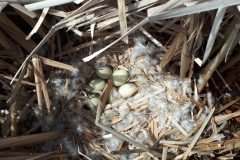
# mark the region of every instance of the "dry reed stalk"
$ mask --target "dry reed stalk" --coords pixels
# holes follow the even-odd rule
[[[15,73],[16,71],[16,67],[7,62],[0,60],[0,67],[3,69],[9,70],[10,72]]]
[[[42,96],[43,98],[42,92],[42,88],[40,79],[39,74],[40,73],[39,70],[39,60],[37,56],[33,56],[32,60],[34,72],[35,83],[36,87],[37,93],[38,106],[40,114],[41,116],[43,113],[43,107]]]
[[[197,145],[210,143],[216,141],[221,141],[221,138],[222,140],[225,136],[222,134],[220,134],[219,139],[216,139],[215,136],[212,136],[208,138],[202,139],[197,142]]]
[[[219,113],[226,109],[230,107],[237,102],[240,101],[240,97],[235,98],[237,99],[232,100],[228,103],[223,106],[220,107],[217,111],[217,113]]]
[[[126,14],[125,5],[125,1],[123,0],[117,0],[118,6],[118,11],[119,19],[120,27],[121,35],[123,35],[128,31],[127,28],[127,23]],[[123,37],[123,41],[127,44],[128,44],[128,38],[127,35],[124,39]]]
[[[26,41],[24,37],[26,36],[24,32],[15,25],[4,13],[1,13],[0,16],[0,23],[1,21],[0,25],[1,29],[5,30],[6,35],[7,34],[15,41],[26,50],[30,53],[32,50],[36,45],[32,40]]]
[[[58,151],[54,151],[50,152],[44,153],[34,156],[31,157],[26,159],[27,160],[34,160],[42,158],[46,158],[47,156],[60,152]]]
[[[1,29],[0,31],[0,35],[1,39],[0,37],[0,43],[5,49],[10,50],[14,50],[14,46],[11,40],[7,37],[6,33],[4,33]]]
[[[166,52],[167,50],[163,45],[163,44],[156,39],[142,27],[139,28],[139,29],[148,39],[149,37],[149,41],[150,39],[155,45],[159,47],[164,51]],[[130,16],[128,16],[128,20],[129,18],[131,22],[132,21],[135,25],[137,24],[134,19]]]
[[[232,113],[231,113],[223,115],[218,115],[214,117],[217,124],[218,123],[223,123],[223,122],[231,119],[236,117],[240,116],[240,110],[237,111]]]
[[[53,60],[47,58],[41,57],[39,57],[43,63],[43,64],[53,67],[61,69],[67,70],[72,72],[76,70],[75,69],[73,66],[66,64]]]
[[[188,136],[188,134],[182,126],[177,122],[173,120],[172,121],[172,122],[175,126],[184,136]]]
[[[55,131],[42,133],[29,135],[21,136],[17,136],[13,137],[5,138],[0,139],[0,149],[5,149],[10,147],[14,147],[28,145],[39,143],[40,143],[56,139],[61,138],[63,135],[64,137],[64,131],[60,130],[59,131]]]
[[[190,56],[189,53],[190,55],[190,50],[188,48],[186,36],[184,36],[182,37],[184,42],[183,41],[183,45],[181,51],[181,60],[180,75],[180,79],[184,79],[188,70],[188,68]]]
[[[235,148],[239,148],[240,147],[240,143],[239,140],[235,139],[230,139],[232,140],[227,140],[219,142],[213,142],[206,144],[200,144],[195,146],[194,149],[196,151],[212,151],[224,149],[227,149],[227,151],[231,150]]]
[[[182,37],[184,37],[184,34],[183,33],[179,33],[174,39],[174,40],[169,48],[167,53],[165,54],[160,63],[160,68],[162,68],[166,67],[166,66],[178,52],[177,51],[179,50],[183,43]]]
[[[107,159],[111,160],[115,160],[115,158],[114,158],[105,151],[102,147],[102,146],[97,145],[99,144],[94,143],[93,145],[92,143],[94,150],[95,150],[100,154],[107,158]]]
[[[223,82],[226,88],[231,92],[232,90],[229,85],[225,80],[218,70],[216,68],[216,72],[219,77]]]
[[[38,15],[36,13],[28,10],[20,4],[16,3],[13,3],[9,4],[9,5],[18,10],[24,14],[30,17],[30,18],[34,18]]]
[[[70,13],[66,12],[52,8],[50,8],[48,13],[55,16],[64,18],[68,16],[69,14]]]
[[[84,48],[89,47],[89,46],[97,44],[105,40],[109,40],[108,39],[116,37],[118,35],[119,35],[120,32],[114,32],[116,33],[108,34],[110,35],[103,37],[105,38],[99,38],[95,40],[93,40],[89,42],[87,42],[78,46],[74,47],[73,47],[70,49],[64,50],[61,52],[56,54],[55,57],[57,57],[69,54],[75,52],[79,51]]]
[[[197,13],[208,11],[224,7],[228,7],[240,4],[240,2],[233,0],[214,0],[210,2],[203,2],[194,4],[194,5],[177,8],[167,10],[167,11],[163,12],[155,11],[157,12],[151,15],[148,15],[150,21],[158,21],[160,20],[173,18],[180,17]],[[183,3],[185,2],[181,2],[179,3]],[[175,5],[177,4],[176,2]]]
[[[12,155],[7,156],[7,155],[3,157],[1,157],[1,160],[33,160],[38,159],[44,157],[42,158],[49,159],[60,159],[66,157],[66,158],[70,156],[68,154],[64,154],[56,153],[55,154],[51,152],[47,152],[49,153],[25,153],[18,155],[19,154],[15,155],[14,154],[13,152]],[[52,151],[55,152],[60,152],[58,151]],[[4,152],[3,154],[5,154]]]
[[[35,26],[36,22],[36,20],[31,18],[28,16],[17,10],[16,11],[21,18],[28,24],[33,28]],[[38,29],[38,30],[37,34],[41,36],[43,39],[44,37],[45,36],[47,32],[46,27],[42,26]]]
[[[44,8],[41,15],[38,20],[36,24],[31,31],[27,37],[26,35],[26,40],[29,40],[32,36],[34,34],[37,32],[45,18],[48,12],[49,8]]]
[[[3,86],[5,86],[7,90],[11,90],[11,88],[9,84],[4,81],[6,80],[2,80],[0,77],[0,82],[1,82]]]
[[[13,90],[12,91],[12,97],[11,97],[13,101],[11,108],[11,127],[10,125],[11,132],[11,136],[16,136],[17,134],[17,112],[19,108],[18,107],[19,97],[21,93],[22,84],[21,83],[22,80],[26,71],[27,67],[28,64],[25,65],[27,66],[24,66],[23,70],[20,75],[18,80]]]
[[[8,2],[0,2],[0,13],[8,4]]]
[[[212,35],[208,38],[207,44],[204,55],[202,62],[202,65],[206,62],[210,54],[214,43],[218,33],[220,27],[220,23],[221,24],[225,14],[227,8],[221,8],[223,7],[219,8],[216,14],[216,16],[213,23],[210,34],[208,35]]]
[[[35,86],[35,84],[31,82],[23,80],[22,79],[21,83],[24,84],[32,86]],[[12,80],[12,77],[1,74],[0,73],[0,77],[2,77],[8,80]],[[17,79],[13,80],[17,82],[19,80]]]
[[[184,39],[182,51],[181,58],[180,75],[180,79],[184,79],[185,78],[188,71],[189,71],[190,63],[191,62],[190,60],[193,53],[193,46],[196,35],[196,33],[195,33],[198,27],[195,27],[199,24],[195,22],[197,18],[195,17],[198,17],[194,15],[190,15],[186,20],[185,24],[184,25],[184,29],[187,25],[188,27],[188,32],[189,38],[188,36],[189,41],[185,35],[183,38]]]
[[[169,88],[167,88],[167,92],[173,96],[177,96],[178,97],[182,100],[184,100],[189,101],[202,108],[203,107],[205,106],[201,103],[193,99],[186,96],[182,95],[179,93],[174,91]]]
[[[163,147],[162,156],[162,160],[167,160],[167,157],[168,147]]]
[[[227,61],[229,62],[225,64],[220,70],[221,74],[222,73],[229,69],[238,62],[240,61],[240,53],[239,52],[237,53]]]
[[[147,17],[131,29],[126,33],[116,40],[107,46],[98,51],[93,53],[92,55],[88,56],[83,59],[84,62],[87,62],[91,60],[102,53],[103,52],[117,43],[121,40],[135,31],[141,27],[148,23],[149,20],[148,17]],[[157,11],[160,12],[165,10],[171,7],[175,4],[176,4],[177,0],[172,0],[168,2],[161,6],[160,7]]]
[[[39,78],[41,84],[42,90],[46,105],[48,113],[50,114],[48,115],[52,115],[52,110],[50,105],[50,101],[48,93],[47,86],[45,81],[44,74],[42,68],[41,62],[39,58],[37,58],[38,60]]]
[[[233,118],[238,122],[239,124],[240,122],[240,117],[238,116],[237,116]],[[229,114],[233,112],[232,111],[227,109],[226,108],[225,113]]]
[[[189,154],[198,140],[202,133],[209,121],[213,114],[215,110],[215,108],[213,108],[210,112],[206,119],[205,120],[201,127],[197,133],[194,137],[194,138],[188,147],[185,153],[184,154],[183,160],[184,159],[188,159],[186,158],[190,155]]]
[[[15,157],[20,156],[24,156],[31,155],[36,156],[34,155],[38,155],[40,154],[36,153],[23,152],[22,150],[22,152],[20,151],[16,152],[18,151],[13,151],[9,150],[11,151],[0,151],[0,157],[3,158],[1,157],[6,157],[17,156]]]
[[[179,21],[181,19],[179,18],[175,18],[169,21],[165,24],[164,24],[162,28],[158,30],[158,34],[159,33],[165,32],[168,28],[174,31],[179,32],[188,33],[185,31],[186,30],[175,24],[175,23]],[[157,24],[161,25],[160,21],[159,23],[158,21]]]
[[[235,46],[237,42],[234,44],[231,43],[235,41],[234,40],[239,38],[240,36],[239,27],[240,29],[240,24],[238,23],[237,23],[233,26],[235,26],[233,30],[228,37],[228,38],[222,47],[220,51],[211,62],[209,65],[204,68],[203,74],[203,78],[204,82],[198,85],[198,91],[201,92],[210,78],[217,68],[223,61],[225,57],[226,56],[228,51],[229,51]]]

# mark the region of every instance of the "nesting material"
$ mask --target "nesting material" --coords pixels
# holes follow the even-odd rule
[[[238,159],[240,144],[239,138],[240,110],[240,88],[239,84],[240,64],[239,44],[240,34],[239,8],[240,0],[187,1],[171,0],[167,1],[153,0],[120,0],[114,1],[94,0],[39,0],[35,2],[31,0],[9,0],[5,2],[0,2],[0,130],[0,159],[9,159],[13,160],[24,159],[101,159],[117,160],[198,159]]]
[[[131,51],[129,55],[124,55],[125,59],[122,61],[126,64],[118,64],[127,67],[128,64],[129,76],[123,81],[125,82],[128,78],[129,82],[119,87],[118,91],[123,100],[117,99],[109,101],[102,113],[101,122],[108,126],[110,126],[118,132],[131,138],[138,143],[142,144],[150,148],[151,146],[158,145],[156,142],[164,136],[167,141],[178,141],[185,140],[190,142],[192,139],[193,130],[204,122],[205,118],[209,113],[209,109],[202,108],[203,104],[199,105],[190,100],[193,98],[193,87],[191,80],[187,79],[181,80],[176,76],[166,73],[155,65],[161,60],[157,58],[156,53],[151,53],[147,52],[146,45],[140,43],[139,40],[144,41],[143,37],[137,38],[137,42]],[[121,147],[120,144],[113,141],[110,148],[117,150],[117,148]],[[114,75],[121,73],[127,73],[127,71],[122,70],[118,70],[113,73],[113,82],[114,80]],[[131,149],[131,141],[125,149]],[[171,130],[169,132],[162,134],[165,130]],[[104,145],[109,146],[109,140]],[[112,93],[110,93],[110,99],[112,99]],[[105,114],[110,111],[111,109],[111,114]],[[201,109],[201,112],[198,116],[197,114]],[[169,151],[174,148],[170,147]],[[114,87],[112,91],[116,91]],[[174,151],[173,154],[178,155]],[[184,153],[184,150],[179,152]]]

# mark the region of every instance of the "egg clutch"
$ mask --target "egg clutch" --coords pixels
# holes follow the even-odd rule
[[[114,86],[112,89],[108,98],[108,102],[111,103],[120,98],[127,98],[131,97],[134,93],[136,93],[138,88],[136,84],[131,82],[127,82],[129,81],[129,74],[128,70],[122,67],[122,69],[118,68],[113,71],[112,67],[105,65],[107,66],[101,66],[96,69],[96,73],[97,77],[89,81],[88,85],[90,90],[93,94],[89,96],[88,103],[88,104],[92,109],[96,107],[98,105],[99,101],[99,96],[102,92],[106,84],[106,80],[111,79]]]

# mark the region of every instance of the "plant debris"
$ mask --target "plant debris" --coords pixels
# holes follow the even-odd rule
[[[115,1],[101,0],[66,0],[62,1],[44,0],[33,1],[29,0],[2,0],[0,4],[0,133],[0,159],[85,159],[89,160],[102,159],[138,160],[163,159],[230,159],[239,158],[240,93],[239,78],[240,70],[239,61],[240,17],[239,0],[184,1],[174,0],[165,1],[151,0],[119,0]]]

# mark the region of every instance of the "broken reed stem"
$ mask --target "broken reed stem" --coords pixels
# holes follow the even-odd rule
[[[42,68],[41,62],[39,57],[35,55],[34,57],[33,55],[33,60],[32,60],[34,68],[34,74],[36,86],[37,91],[37,95],[39,107],[40,113],[41,115],[43,112],[43,106],[42,97],[44,97],[44,98],[49,115],[52,115],[52,110],[50,105],[50,101],[48,93],[47,86],[45,81],[44,74]]]
[[[32,86],[35,86],[35,84],[31,82],[23,80],[22,79],[21,83],[24,84]],[[13,78],[12,77],[1,74],[0,73],[0,77],[2,77],[8,80],[12,80]],[[16,81],[18,81],[18,79],[13,80]]]
[[[221,123],[225,121],[229,120],[236,117],[240,116],[240,110],[237,111],[232,113],[231,113],[223,115],[219,115],[214,117],[215,118],[215,122],[217,123]]]
[[[12,98],[13,102],[11,108],[11,128],[10,126],[11,132],[11,136],[16,136],[17,134],[17,112],[18,108],[17,104],[19,99],[19,96],[21,93],[22,84],[21,83],[25,73],[27,69],[28,63],[27,64],[23,66],[23,70],[20,75],[19,78],[19,79],[16,84],[13,90],[12,91]]]
[[[156,45],[164,51],[167,52],[166,46],[165,48],[162,44],[163,43],[161,43],[156,39],[142,27],[139,28],[142,33],[148,38]],[[128,16],[128,19],[134,23],[136,25],[137,24],[135,20],[130,16]]]
[[[39,60],[37,56],[33,56],[32,59],[33,67],[34,71],[34,75],[36,87],[37,94],[38,106],[40,114],[41,116],[43,113],[43,108],[42,95],[43,97],[42,92],[42,88],[39,76]]]
[[[185,153],[184,152],[184,156],[183,159],[187,159],[187,158],[189,155],[192,149],[197,142],[203,131],[211,118],[215,110],[215,108],[213,108],[209,114],[206,119],[197,133],[194,137],[194,138],[188,147]]]
[[[230,107],[237,102],[240,101],[240,97],[237,97],[237,98],[231,101],[223,106],[221,106],[217,112],[218,113],[219,113],[226,109]]]
[[[167,157],[168,147],[163,147],[162,156],[162,160],[167,160]]]
[[[193,50],[192,50],[196,35],[197,34],[192,34],[196,31],[195,29],[199,28],[195,26],[199,25],[198,24],[197,22],[196,24],[197,15],[189,15],[189,16],[186,20],[185,24],[183,25],[185,26],[189,25],[188,34],[189,32],[189,40],[187,40],[187,36],[185,34],[184,36],[182,52],[181,57],[180,77],[180,79],[184,79],[186,76],[186,75],[190,68],[191,58]]]
[[[30,135],[20,136],[5,138],[0,139],[0,149],[5,149],[10,147],[14,147],[27,145],[31,145],[37,143],[41,143],[56,139],[60,138],[65,135],[63,134],[66,133],[62,130],[58,130],[58,131],[47,132],[43,133],[35,134]]]
[[[117,0],[118,6],[118,14],[120,26],[121,35],[123,35],[128,31],[127,26],[126,13],[125,0]],[[128,36],[127,36],[123,38],[123,40],[127,45],[128,43]]]
[[[183,36],[183,42],[184,40],[183,45],[181,51],[182,52],[181,55],[181,60],[180,75],[180,79],[184,79],[188,70],[189,65],[189,61],[190,57],[189,58],[190,54],[189,56],[190,50],[188,48],[187,40],[186,36]]]
[[[183,42],[182,38],[184,35],[183,33],[179,33],[174,39],[174,40],[167,52],[163,57],[159,65],[160,65],[160,69],[161,68],[167,67],[166,66],[178,52],[176,51],[178,51],[181,46],[182,48]]]
[[[67,70],[73,72],[75,69],[73,66],[63,63],[57,61],[42,57],[39,57],[43,63],[44,64],[49,66],[54,67],[61,69]]]
[[[38,64],[40,66],[38,66],[40,73],[39,78],[41,83],[43,94],[45,101],[48,113],[50,114],[48,115],[52,115],[52,110],[50,105],[50,101],[48,93],[47,87],[44,76],[41,63],[40,60]]]

